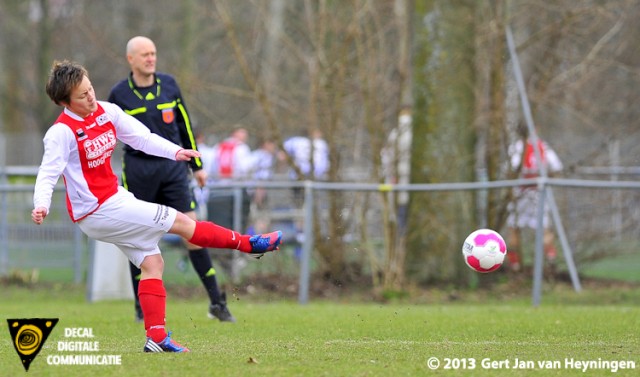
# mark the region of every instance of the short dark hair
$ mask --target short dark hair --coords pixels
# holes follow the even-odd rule
[[[52,101],[58,105],[69,104],[72,90],[80,84],[85,76],[88,77],[88,71],[80,64],[66,60],[58,61],[57,59],[53,64],[49,74],[45,89],[47,94]]]

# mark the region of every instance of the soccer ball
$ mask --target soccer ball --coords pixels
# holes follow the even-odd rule
[[[468,266],[475,271],[485,273],[494,271],[500,267],[503,263],[507,252],[506,243],[499,233],[490,229],[479,229],[470,234],[465,240],[462,249],[462,253],[465,261]]]

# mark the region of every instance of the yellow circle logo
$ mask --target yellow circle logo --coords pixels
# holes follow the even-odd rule
[[[37,327],[33,325],[29,324],[24,324],[18,331],[15,337],[14,341],[17,349],[21,354],[25,355],[29,355],[33,353],[39,349],[42,341],[42,331]]]

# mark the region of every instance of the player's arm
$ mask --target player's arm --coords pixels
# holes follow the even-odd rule
[[[54,188],[59,178],[66,166],[68,162],[70,151],[70,145],[75,142],[74,136],[68,127],[62,124],[56,124],[47,131],[43,140],[44,146],[44,152],[41,164],[39,168],[34,189],[32,220],[37,224],[42,224],[49,211],[52,196]]]
[[[135,118],[127,114],[116,105],[110,103],[102,102],[101,104],[109,116],[117,131],[117,138],[124,143],[135,149],[142,151],[148,154],[174,160],[187,161],[200,156],[199,152],[181,147],[156,134],[152,133],[147,127]]]
[[[40,225],[44,222],[45,217],[47,216],[48,212],[47,208],[43,207],[37,207],[32,210],[32,215],[31,213],[32,220],[35,224]]]
[[[176,153],[175,157],[175,161],[190,161],[194,158],[200,158],[201,156],[200,152],[190,149],[181,149]]]

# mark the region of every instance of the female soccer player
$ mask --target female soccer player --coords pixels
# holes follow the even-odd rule
[[[111,166],[111,156],[118,140],[149,154],[179,161],[186,161],[199,156],[199,152],[183,148],[152,133],[141,123],[112,103],[97,101],[86,69],[79,64],[65,60],[54,62],[46,84],[46,91],[52,102],[64,107],[62,113],[46,133],[44,139],[44,153],[34,189],[34,207],[31,220],[41,225],[49,211],[53,189],[61,174],[64,178],[69,216],[88,237],[116,245],[142,272],[138,295],[143,313],[147,339],[144,348],[144,352],[188,352],[189,350],[171,339],[165,328],[166,293],[162,280],[164,263],[157,243],[166,232],[177,234],[197,245],[204,247],[235,249],[259,258],[267,252],[278,250],[283,234],[279,231],[261,235],[243,235],[210,222],[196,221],[170,207],[139,200],[119,185]]]

